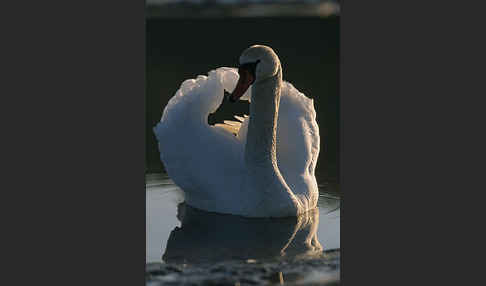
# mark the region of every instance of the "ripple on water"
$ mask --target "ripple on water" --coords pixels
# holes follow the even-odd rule
[[[318,209],[298,218],[266,219],[259,219],[211,213],[195,209],[185,204],[183,192],[165,174],[148,174],[146,178],[146,228],[147,236],[146,279],[147,285],[164,285],[168,284],[187,285],[195,284],[200,285],[259,285],[288,282],[309,285],[334,285],[339,283],[340,263],[340,200],[337,192],[330,190],[329,185],[321,185],[318,205]]]
[[[321,250],[340,249],[340,200],[336,193],[327,192],[328,186],[320,186],[320,194],[317,212],[311,212],[300,220],[296,218],[274,219],[252,219],[235,216],[210,213],[198,210],[185,205],[183,192],[164,174],[147,174],[146,179],[146,200],[147,262],[163,262],[163,255],[168,259],[179,257],[174,260],[215,261],[223,259],[252,259],[256,257],[276,260],[286,258],[291,254],[297,257],[313,256]]]

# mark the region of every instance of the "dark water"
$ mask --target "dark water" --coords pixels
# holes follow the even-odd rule
[[[146,161],[147,173],[163,172],[163,166],[160,161],[156,141],[152,131],[153,126],[160,120],[163,109],[183,81],[222,66],[232,67],[236,66],[240,53],[252,44],[262,44],[270,46],[276,51],[282,63],[284,80],[288,81],[307,96],[314,99],[321,139],[321,149],[316,174],[319,183],[336,182],[339,175],[339,88],[339,17],[321,18],[288,18],[245,18],[193,19],[148,19],[146,25]],[[229,106],[224,106],[208,119],[210,123],[221,122],[225,119],[232,119],[233,114],[248,114],[248,103],[240,103]]]

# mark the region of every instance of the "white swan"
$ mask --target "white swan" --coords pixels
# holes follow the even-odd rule
[[[313,101],[293,87],[290,83],[282,81],[282,70],[280,62],[274,51],[267,46],[255,45],[245,50],[240,57],[240,66],[238,70],[231,68],[219,68],[209,72],[207,77],[199,75],[196,79],[185,80],[166,106],[161,120],[154,129],[159,144],[160,156],[169,175],[177,185],[184,190],[186,203],[196,208],[208,211],[253,217],[277,217],[296,216],[316,207],[318,198],[318,187],[314,173],[319,153],[319,133]],[[233,101],[240,99],[250,100],[250,116],[236,118],[242,122],[227,121],[223,124],[209,125],[207,120],[209,114],[214,112],[224,100],[224,89],[234,91],[229,98]]]

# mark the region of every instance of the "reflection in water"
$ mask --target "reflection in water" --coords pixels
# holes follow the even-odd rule
[[[317,230],[319,222],[319,209],[312,210],[298,217],[280,218],[247,218],[239,216],[211,213],[192,208],[184,203],[180,203],[178,207],[177,217],[181,222],[181,227],[176,227],[170,234],[165,252],[162,258],[166,263],[199,263],[238,259],[265,259],[283,257],[293,257],[302,256],[307,257],[322,254],[322,247],[317,238]]]

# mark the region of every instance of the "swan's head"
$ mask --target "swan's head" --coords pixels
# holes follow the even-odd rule
[[[241,55],[239,61],[239,67],[238,71],[239,75],[239,80],[230,98],[233,101],[235,101],[244,94],[251,84],[258,82],[277,75],[280,66],[280,62],[278,57],[274,51],[270,47],[262,45],[253,45],[245,50]]]

